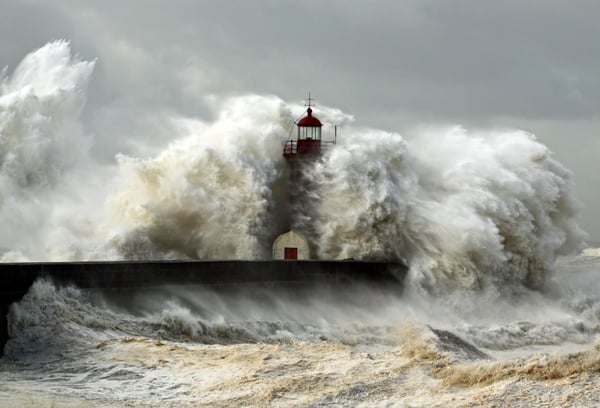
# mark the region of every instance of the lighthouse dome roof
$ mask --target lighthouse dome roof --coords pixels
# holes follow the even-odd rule
[[[297,123],[297,126],[302,127],[322,127],[322,123],[316,117],[312,116],[312,110],[309,106],[306,112],[306,116],[302,117]]]

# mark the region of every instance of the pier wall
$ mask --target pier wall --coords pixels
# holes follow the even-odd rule
[[[142,261],[144,262],[66,262],[44,263],[0,263],[0,278],[2,282],[0,286],[0,353],[9,338],[7,322],[7,314],[12,303],[20,300],[37,278],[48,278],[60,284],[73,284],[82,289],[92,288],[106,291],[128,289],[137,290],[169,284],[198,284],[218,287],[239,286],[246,284],[273,285],[312,285],[327,282],[335,284],[349,283],[354,281],[388,283],[400,287],[407,269],[403,264],[380,262],[342,261]]]

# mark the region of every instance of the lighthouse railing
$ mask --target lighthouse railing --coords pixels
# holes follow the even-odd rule
[[[290,157],[295,156],[299,153],[303,154],[307,154],[309,153],[313,154],[331,150],[337,143],[334,141],[317,141],[308,139],[308,140],[300,141],[303,143],[299,152],[298,140],[290,140],[286,141],[283,147],[283,155],[286,157]]]

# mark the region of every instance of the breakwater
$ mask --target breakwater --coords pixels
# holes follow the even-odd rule
[[[306,286],[324,284],[343,285],[357,281],[385,285],[392,283],[400,290],[402,280],[406,272],[406,267],[398,263],[358,261],[249,261],[230,260],[217,261],[197,261],[62,262],[42,263],[8,263],[0,264],[0,278],[2,282],[0,293],[0,350],[9,338],[7,322],[7,314],[12,303],[21,299],[36,279],[47,278],[61,284],[72,284],[84,289],[101,289],[108,292],[115,290],[137,290],[171,284],[198,284],[225,289],[234,287],[239,290],[243,285]]]

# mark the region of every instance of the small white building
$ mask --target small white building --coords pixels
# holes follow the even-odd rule
[[[291,230],[277,237],[274,242],[272,248],[272,258],[280,260],[286,259],[287,260],[303,260],[310,259],[309,247],[308,242],[303,236]]]

